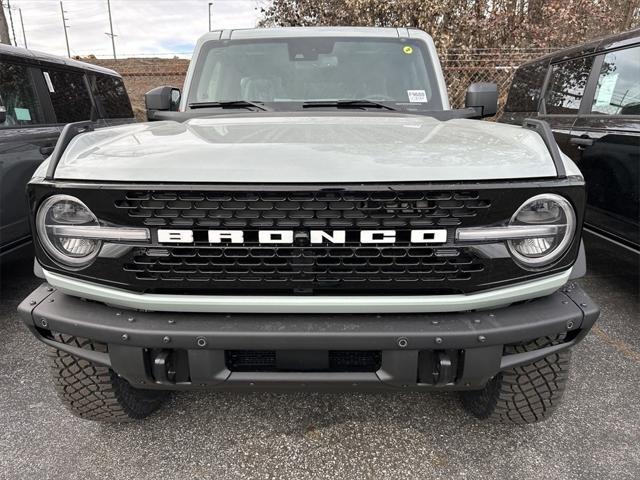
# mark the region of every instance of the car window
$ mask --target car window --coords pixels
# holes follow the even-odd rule
[[[52,103],[56,117],[58,123],[67,123],[88,120],[91,118],[91,111],[92,105],[90,95],[82,73],[58,70],[48,70],[43,72],[49,90]]]
[[[106,118],[130,118],[134,116],[129,98],[123,81],[121,78],[104,75],[96,75],[91,77],[92,90],[97,104],[101,106]]]
[[[189,95],[189,103],[197,103],[242,100],[281,103],[294,102],[364,99],[402,103],[424,103],[436,107],[440,101],[434,85],[438,85],[428,54],[420,42],[396,39],[359,39],[339,38],[311,38],[210,42],[204,45],[199,57],[194,83]]]
[[[510,112],[537,112],[542,88],[548,68],[548,61],[523,66],[517,69],[510,88],[507,102],[505,106],[505,111]]]
[[[551,114],[577,114],[580,106],[593,61],[593,57],[585,57],[576,59],[553,65],[550,81],[546,90],[544,102],[546,113]]]
[[[640,115],[640,46],[609,53],[605,55],[591,109],[592,113],[598,113],[612,115]]]
[[[0,105],[4,106],[6,110],[6,121],[0,124],[0,128],[33,125],[45,122],[42,106],[38,98],[32,77],[29,69],[27,66],[0,60]]]

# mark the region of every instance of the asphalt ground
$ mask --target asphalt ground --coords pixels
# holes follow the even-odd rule
[[[640,328],[639,265],[636,258],[617,253],[598,241],[588,241],[589,274],[580,282],[601,307],[602,315],[589,336],[574,349],[571,380],[563,403],[553,418],[539,425],[507,426],[483,423],[465,415],[455,394],[386,393],[382,394],[330,393],[180,393],[148,420],[134,424],[108,425],[84,421],[70,415],[60,404],[52,388],[44,359],[45,348],[26,331],[15,311],[17,304],[38,284],[27,261],[3,268],[0,308],[0,479],[73,479],[114,478],[158,479],[209,478],[372,478],[391,479],[414,478],[514,478],[535,479],[614,478],[618,480],[640,478]]]

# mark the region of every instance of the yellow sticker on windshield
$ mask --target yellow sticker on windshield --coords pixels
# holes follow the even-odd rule
[[[411,46],[407,45],[403,47],[403,52],[408,55],[412,54],[413,52],[413,48]]]

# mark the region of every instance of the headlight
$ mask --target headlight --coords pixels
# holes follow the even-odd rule
[[[99,227],[99,223],[96,217],[83,202],[76,198],[68,195],[53,195],[45,200],[38,210],[36,218],[36,229],[40,240],[44,248],[53,259],[66,266],[77,268],[88,266],[98,254],[102,244],[101,240],[89,238],[82,236],[75,237],[68,233],[68,227]]]
[[[539,236],[508,240],[508,245],[512,255],[518,261],[527,266],[538,267],[548,264],[559,258],[567,250],[574,236],[576,228],[576,219],[574,210],[568,201],[559,195],[551,194],[542,194],[533,197],[526,201],[514,214],[509,225],[517,227],[530,227],[541,226],[548,227],[549,234]]]

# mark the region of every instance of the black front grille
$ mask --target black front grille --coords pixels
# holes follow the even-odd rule
[[[148,226],[219,228],[265,228],[272,227],[293,228],[348,227],[367,228],[387,227],[392,228],[405,227],[456,226],[461,224],[463,218],[476,216],[478,212],[491,207],[491,202],[477,191],[397,191],[391,189],[376,191],[309,191],[287,192],[199,192],[135,191],[127,192],[123,198],[115,201],[115,207],[126,211],[128,216]]]
[[[581,225],[585,191],[580,180],[461,183],[441,184],[434,183],[323,185],[213,185],[73,184],[58,186],[31,184],[30,195],[34,211],[51,192],[77,196],[107,225],[148,228],[151,236],[149,244],[133,244],[128,248],[111,250],[80,271],[74,273],[57,265],[36,242],[35,246],[40,263],[49,271],[137,292],[216,295],[379,295],[417,295],[471,293],[540,277],[566,269],[574,262],[579,246],[578,237],[565,256],[549,270],[527,271],[514,262],[503,245],[472,245],[455,242],[456,228],[506,225],[518,206],[533,196],[545,192],[566,196],[575,207]],[[447,230],[446,243],[412,244],[410,231],[421,229]],[[361,231],[382,229],[396,231],[395,244],[361,244]],[[243,243],[210,244],[207,231],[218,229],[243,231]],[[186,244],[158,242],[159,229],[192,230],[194,242]],[[258,232],[262,230],[284,230],[293,232],[293,244],[260,244]],[[345,243],[311,243],[312,230],[345,232]]]
[[[160,248],[142,249],[122,268],[136,276],[137,280],[176,282],[189,282],[222,288],[257,288],[266,286],[285,288],[316,289],[340,287],[347,289],[354,288],[389,288],[395,286],[411,288],[413,284],[433,283],[467,281],[485,269],[481,259],[464,253],[455,248],[426,248],[407,245],[380,247],[351,246],[341,247],[272,247],[256,246],[234,247]]]
[[[160,282],[169,289],[186,282],[193,288],[224,290],[277,290],[320,293],[324,291],[359,291],[430,288],[453,294],[464,290],[456,284],[470,279],[484,270],[483,260],[459,249],[444,245],[440,248],[427,248],[404,241],[411,229],[454,227],[490,208],[491,202],[477,191],[398,191],[390,188],[376,191],[343,190],[299,191],[204,191],[200,192],[170,191],[129,191],[114,202],[116,209],[126,214],[132,221],[149,227],[193,229],[196,240],[189,248],[170,246],[138,249],[123,266],[124,271],[145,283]],[[342,245],[310,246],[307,233],[314,228],[346,229],[348,241]],[[206,241],[206,230],[214,228],[243,229],[246,244],[241,245],[226,244],[214,248]],[[296,231],[296,244],[272,246],[257,244],[256,231],[270,228],[290,229]],[[395,229],[398,233],[398,243],[391,245],[361,245],[356,234],[363,229]]]

